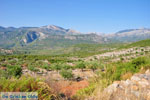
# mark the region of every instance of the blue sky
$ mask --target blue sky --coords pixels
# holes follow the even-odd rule
[[[109,33],[116,32],[123,29],[138,28],[147,27],[145,28],[150,28],[150,0],[0,0],[0,26],[6,26],[4,27],[12,26],[16,27],[27,26],[42,26],[51,24],[59,26],[66,28],[70,28],[83,32],[102,32]]]

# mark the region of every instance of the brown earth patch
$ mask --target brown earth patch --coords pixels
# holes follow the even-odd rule
[[[83,81],[77,82],[71,82],[71,84],[67,86],[62,88],[61,90],[65,95],[70,97],[76,94],[77,91],[86,87],[89,85],[88,81],[84,80]]]

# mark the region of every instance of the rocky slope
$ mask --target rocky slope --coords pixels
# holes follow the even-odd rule
[[[131,77],[132,78],[124,81],[116,81],[111,85],[104,90],[104,94],[107,94],[106,100],[150,100],[150,71],[148,70],[143,74],[136,74]]]

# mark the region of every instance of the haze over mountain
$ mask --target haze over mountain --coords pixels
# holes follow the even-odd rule
[[[102,44],[103,43],[122,42],[132,42],[142,40],[149,38],[150,38],[150,29],[145,28],[139,29],[130,29],[118,31],[117,33],[111,34],[105,34],[89,33],[87,34],[79,32],[75,30],[69,29],[65,29],[61,27],[53,25],[46,25],[48,26],[36,27],[22,27],[18,28],[12,27],[0,27],[0,47],[4,48],[8,48],[27,49],[51,49],[55,48],[64,47],[70,46],[74,44],[91,43],[98,43]]]

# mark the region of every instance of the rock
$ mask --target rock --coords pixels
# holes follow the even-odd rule
[[[106,70],[103,68],[100,70],[103,72]]]
[[[28,70],[26,69],[24,70],[22,71],[24,72],[28,72]]]
[[[83,78],[81,77],[77,77],[73,80],[78,82],[83,80]]]
[[[112,93],[116,91],[119,86],[119,84],[118,83],[114,83],[108,87],[105,91],[106,91],[111,94]]]
[[[126,87],[127,86],[131,84],[132,84],[132,80],[131,82],[128,78],[124,83],[125,83]]]
[[[150,70],[148,70],[150,69],[146,70],[145,74],[150,74]]]
[[[140,78],[136,76],[132,76],[131,79],[133,81],[140,81],[141,79]]]
[[[135,85],[131,87],[132,90],[137,91],[139,90],[139,87]]]
[[[44,76],[46,76],[46,74],[41,74]]]
[[[142,80],[138,82],[140,86],[141,85],[143,87],[149,86],[150,84],[146,79],[142,79]]]
[[[147,100],[150,100],[150,92],[148,93],[147,94]]]
[[[44,73],[42,72],[38,72],[36,73],[42,75]]]
[[[146,74],[146,73],[144,74],[137,74],[132,76],[130,80],[128,79],[125,81],[116,81],[112,84],[106,88],[104,89],[103,94],[108,94],[108,95],[110,99],[107,100],[150,100],[150,74]]]

